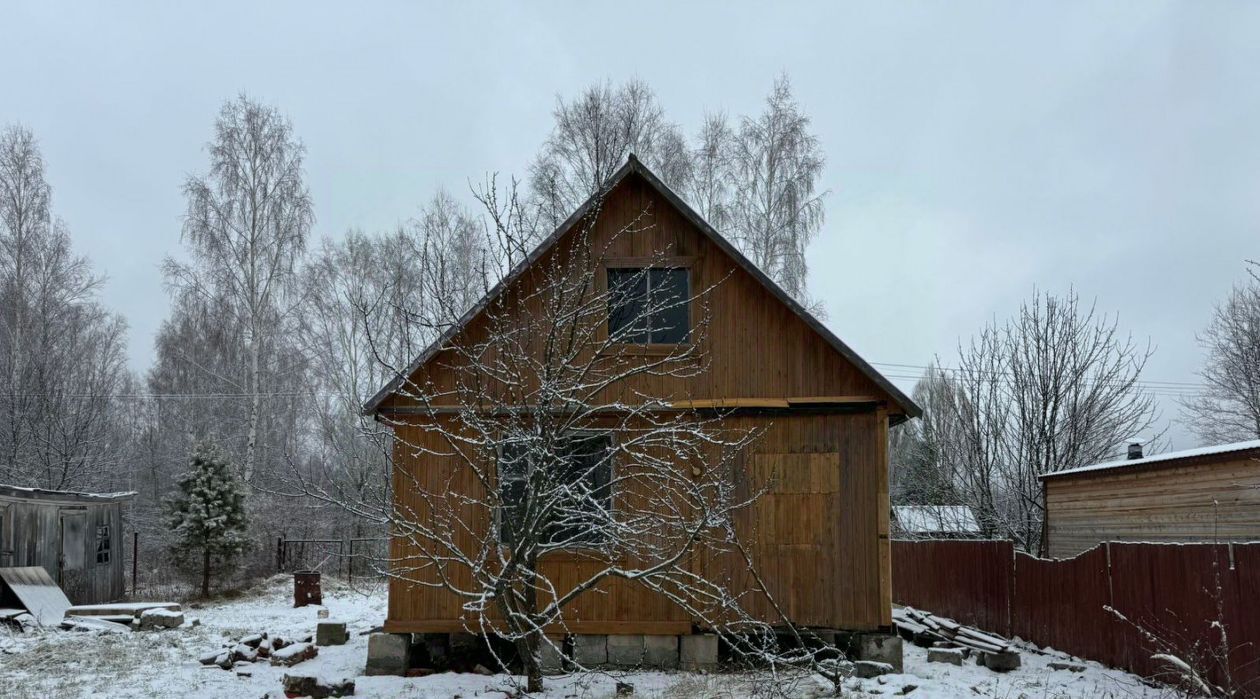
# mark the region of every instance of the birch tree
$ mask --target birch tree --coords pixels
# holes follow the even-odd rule
[[[187,208],[182,235],[192,260],[185,263],[168,258],[164,266],[168,282],[180,292],[226,303],[243,332],[245,359],[243,388],[249,399],[243,465],[245,481],[252,481],[257,464],[264,396],[267,392],[268,351],[290,326],[296,307],[294,275],[305,249],[313,218],[313,206],[303,178],[304,148],[294,135],[291,124],[278,110],[241,97],[224,104],[215,123],[215,139],[208,144],[211,165],[207,175],[189,177],[184,186]]]
[[[1206,355],[1200,374],[1205,386],[1200,393],[1183,401],[1183,409],[1196,433],[1208,444],[1260,439],[1260,281],[1252,279],[1234,287],[1225,302],[1215,308],[1207,328],[1197,338]]]
[[[727,231],[731,222],[732,208],[731,202],[735,186],[734,159],[734,133],[724,113],[705,114],[703,123],[691,152],[690,176],[685,185],[686,199],[704,219],[720,231]]]
[[[130,377],[125,365],[126,324],[120,317],[110,312],[97,300],[102,278],[94,273],[88,260],[74,253],[67,227],[51,213],[51,189],[45,178],[44,165],[34,134],[18,125],[0,131],[0,381],[4,382],[0,398],[0,472],[6,482],[57,489],[80,488],[113,483],[118,472],[122,406],[117,395]]]
[[[32,132],[18,126],[8,126],[0,137],[0,220],[3,224],[3,236],[0,240],[0,259],[4,276],[4,302],[1,306],[5,348],[5,463],[11,466],[18,463],[27,441],[24,418],[35,398],[28,394],[27,369],[29,356],[25,323],[32,311],[32,270],[37,260],[37,245],[51,230],[50,189],[45,179],[43,161]]]
[[[609,82],[590,86],[570,102],[558,96],[553,114],[554,127],[530,169],[530,182],[534,198],[546,214],[544,223],[554,226],[598,190],[632,153],[651,167],[671,187],[681,189],[689,174],[689,160],[686,143],[677,126],[668,121],[651,88],[643,81],[635,79],[616,86]]]
[[[733,161],[735,189],[730,208],[731,232],[740,250],[790,295],[803,303],[807,302],[805,250],[820,230],[824,220],[823,192],[817,189],[825,161],[816,136],[810,131],[810,119],[802,113],[792,93],[789,79],[784,74],[776,80],[763,113],[755,118],[744,118],[734,140]]]
[[[347,499],[382,501],[388,496],[388,461],[381,445],[381,426],[360,416],[360,407],[392,376],[389,367],[402,366],[444,330],[444,323],[463,315],[486,290],[482,284],[487,240],[480,223],[443,191],[422,208],[421,215],[386,236],[370,236],[353,231],[342,241],[325,240],[305,269],[301,331],[302,349],[312,362],[313,454],[303,479]],[[357,538],[366,532],[361,518],[344,521]]]

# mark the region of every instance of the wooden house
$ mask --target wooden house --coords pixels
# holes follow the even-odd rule
[[[1139,444],[1130,444],[1128,458],[1041,475],[1046,507],[1045,549],[1052,558],[1069,558],[1104,542],[1176,542],[1219,543],[1260,541],[1260,440],[1145,456]]]
[[[396,509],[423,513],[425,505],[409,495],[412,480],[428,484],[432,490],[474,488],[435,444],[434,410],[410,397],[402,386],[444,381],[444,363],[456,361],[448,350],[476,334],[490,300],[530,282],[529,267],[565,250],[581,221],[599,254],[589,262],[606,273],[665,262],[677,282],[694,289],[709,288],[705,370],[689,378],[654,377],[645,392],[674,399],[671,410],[708,411],[730,425],[765,430],[740,456],[735,478],[743,494],[767,486],[769,491],[735,523],[745,529],[757,522],[760,535],[751,554],[773,597],[799,626],[843,630],[887,630],[891,624],[888,427],[920,414],[919,407],[764,274],[633,156],[610,179],[601,195],[586,202],[476,306],[365,405],[364,411],[394,429],[393,480]],[[688,635],[699,622],[660,594],[621,579],[578,599],[564,626],[575,634]],[[391,555],[396,575],[390,580],[387,634],[463,632],[471,624],[460,599],[440,588],[411,583],[402,572],[415,552],[402,537],[393,537]],[[732,560],[698,555],[692,560],[698,574],[712,579],[730,577]],[[559,580],[588,562],[557,555],[541,563],[548,576]],[[642,343],[628,343],[624,350],[650,358],[661,345],[645,337]],[[773,611],[753,594],[747,597],[748,612],[770,622]],[[467,524],[483,531],[492,523],[485,517]],[[399,449],[399,443],[432,447]],[[689,342],[685,331],[674,342]],[[695,319],[698,308],[682,317]]]
[[[93,604],[117,601],[124,597],[124,567],[122,519],[122,508],[135,493],[95,494],[48,490],[0,485],[0,567],[42,566],[74,604]]]

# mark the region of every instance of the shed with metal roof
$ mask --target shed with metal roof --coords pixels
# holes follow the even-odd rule
[[[1046,509],[1045,549],[1052,558],[1071,557],[1105,541],[1134,542],[1195,543],[1260,541],[1260,440],[1210,446],[1189,450],[1144,456],[1140,448],[1130,448],[1130,458],[1105,462],[1041,475]]]

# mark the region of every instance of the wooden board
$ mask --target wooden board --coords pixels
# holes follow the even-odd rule
[[[5,587],[5,598],[11,597],[32,614],[41,625],[48,626],[58,624],[64,619],[66,609],[71,607],[70,601],[43,567],[20,567],[0,568],[0,581]]]

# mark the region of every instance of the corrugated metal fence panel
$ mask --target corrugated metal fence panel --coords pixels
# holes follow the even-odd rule
[[[986,630],[1009,635],[1150,677],[1160,669],[1149,657],[1156,652],[1171,652],[1191,662],[1216,684],[1233,688],[1233,696],[1260,697],[1260,543],[1232,545],[1188,544],[1105,544],[1068,560],[1044,560],[1022,554],[1013,555],[1008,542],[896,541],[893,546],[893,589],[895,602],[922,608]],[[1228,646],[1222,643],[1219,626],[1228,634]],[[1228,654],[1228,668],[1218,658]],[[1124,615],[1126,622],[1107,608]]]
[[[969,625],[1007,635],[1009,631],[1013,546],[1010,541],[964,541],[946,540],[894,541],[892,549],[892,577],[894,602],[931,611]]]
[[[1235,682],[1248,687],[1253,695],[1260,695],[1260,598],[1260,543],[1232,546],[1232,570],[1234,608],[1229,617],[1231,623],[1228,627],[1232,647],[1231,662]]]
[[[1112,634],[1104,633],[1116,620],[1103,609],[1109,600],[1109,587],[1106,549],[1099,547],[1090,550],[1073,559],[1055,561],[1040,559],[1020,553],[1015,556],[1014,587],[1011,602],[1012,634],[1041,646],[1050,646],[1075,655],[1092,658],[1105,657],[1111,652]]]
[[[1132,622],[1120,625],[1123,641],[1109,661],[1147,676],[1160,669],[1149,657],[1155,652],[1172,652],[1207,673],[1216,685],[1241,684],[1260,691],[1260,639],[1254,635],[1257,600],[1260,590],[1260,560],[1255,554],[1260,545],[1231,546],[1204,544],[1112,544],[1111,549],[1113,590],[1112,607]]]

